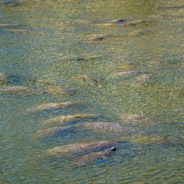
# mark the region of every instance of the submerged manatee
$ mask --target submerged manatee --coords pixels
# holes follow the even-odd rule
[[[145,24],[147,24],[151,22],[151,20],[131,20],[119,19],[115,19],[110,21],[106,24],[104,24],[108,26],[109,25],[115,25],[130,26],[136,26],[142,24],[140,25]]]
[[[153,74],[140,74],[142,75],[138,75],[136,78],[137,81],[142,82],[147,82],[151,79],[152,75]]]
[[[23,25],[15,24],[0,24],[0,30],[1,28],[6,29],[15,29],[21,27]]]
[[[125,124],[130,125],[136,125],[141,128],[155,124],[155,122],[151,119],[147,117],[146,117],[143,115],[136,114],[132,114],[124,113],[125,114],[121,115],[120,119],[122,120],[122,124],[127,125]]]
[[[103,41],[108,39],[109,40],[113,40],[111,39],[115,40],[114,39],[116,40],[122,38],[124,38],[124,35],[120,35],[107,34],[103,34],[99,35],[93,35],[89,36],[82,40],[87,41],[93,42],[94,40],[94,42],[97,41]]]
[[[60,123],[58,124],[63,124],[67,122],[84,120],[90,118],[97,117],[93,114],[74,114],[72,115],[63,115],[52,118],[48,120],[44,121],[44,124],[56,124]]]
[[[117,141],[109,140],[104,140],[100,141],[92,141],[80,143],[66,145],[62,146],[58,146],[54,148],[47,150],[47,154],[53,156],[51,155],[66,154],[86,154],[91,152],[104,150],[112,147],[116,147],[117,145]]]
[[[77,164],[80,165],[84,165],[90,163],[88,162],[93,162],[99,160],[101,160],[106,159],[114,154],[117,149],[116,147],[112,147],[108,149],[103,151],[97,152],[93,152],[83,156],[82,155],[79,159],[78,157]]]
[[[150,30],[138,30],[130,32],[126,35],[129,36],[142,36],[147,34],[151,32]]]
[[[80,104],[77,102],[61,102],[59,103],[45,103],[31,108],[26,111],[29,112],[35,112],[46,111],[55,110],[57,109],[70,107]]]
[[[85,56],[87,57],[83,56],[79,56],[74,59],[77,61],[86,61],[95,60],[101,58],[98,56]]]
[[[79,82],[79,84],[84,85],[85,84],[89,86],[95,86],[93,85],[98,86],[103,82],[104,82],[104,79],[94,76],[90,75],[84,75],[86,74],[82,75],[81,75],[74,77],[74,81],[75,80]]]
[[[101,132],[117,132],[125,134],[129,134],[137,132],[140,130],[139,128],[134,126],[128,125],[122,125],[118,123],[106,122],[88,122],[90,123],[85,123],[81,126],[83,127],[94,131]]]
[[[120,24],[125,23],[126,20],[124,19],[115,19],[108,22],[111,23]]]
[[[7,79],[7,77],[4,73],[0,73],[0,84],[6,83]]]
[[[131,75],[135,75],[143,73],[141,72],[143,71],[135,70],[126,70],[128,71],[117,72],[110,75],[107,79],[116,79],[124,77]]]
[[[86,41],[102,41],[109,38],[112,38],[114,36],[111,34],[102,34],[100,35],[93,35],[89,36],[85,39],[83,40]]]
[[[163,7],[165,6],[159,7],[157,8],[160,10],[166,10],[179,9],[184,9],[184,5],[179,5],[177,6],[167,6]]]
[[[40,130],[37,132],[37,136],[41,138],[56,136],[65,135],[69,133],[71,133],[75,130],[79,128],[79,126],[72,126],[74,127],[70,126],[62,126],[64,127],[58,126],[60,127],[53,127],[48,129],[42,130]]]
[[[50,86],[46,88],[45,87],[45,91],[50,94],[56,96],[61,97],[74,95],[75,93],[75,91],[67,89],[68,88],[63,88],[55,86]]]
[[[11,6],[15,6],[22,5],[24,3],[30,1],[28,0],[10,0],[6,1],[3,3]]]
[[[2,92],[3,93],[18,94],[35,94],[35,91],[34,90],[29,88],[30,87],[18,86],[0,86],[0,94]]]

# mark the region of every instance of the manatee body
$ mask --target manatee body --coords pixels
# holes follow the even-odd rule
[[[161,7],[158,7],[158,9],[162,10],[166,10],[179,9],[184,9],[184,5],[180,5],[176,6],[167,6],[163,7],[165,6]]]
[[[112,20],[108,22],[110,26],[111,25],[117,25],[130,26],[134,26],[143,24],[147,24],[151,22],[151,20],[131,20],[119,19],[116,19]]]
[[[110,23],[121,24],[126,22],[126,20],[124,19],[115,19],[108,22]]]
[[[83,56],[79,56],[74,59],[77,61],[86,61],[95,60],[101,58],[98,56],[86,56],[88,57]]]
[[[67,96],[71,96],[75,94],[75,91],[67,89],[68,88],[63,88],[55,86],[50,86],[46,88],[45,87],[45,91],[50,94],[56,96],[62,97]]]
[[[137,31],[132,31],[127,34],[127,36],[142,36],[147,34],[151,32],[150,30],[135,30]]]
[[[21,86],[1,86],[0,89],[0,94],[2,92],[3,93],[18,94],[35,94],[35,91],[27,87]]]
[[[94,162],[94,161],[106,159],[111,156],[116,152],[117,148],[116,147],[112,147],[108,149],[103,151],[95,152],[90,153],[80,157],[81,158],[76,159],[79,161],[77,163],[80,165],[88,164],[90,162]]]
[[[150,20],[131,20],[133,21],[128,21],[123,24],[125,26],[134,26],[142,24],[147,24],[151,22]]]
[[[65,135],[69,133],[71,133],[80,127],[78,126],[79,127],[75,126],[77,127],[73,126],[74,127],[70,126],[66,126],[62,127],[60,126],[58,127],[54,127],[47,129],[43,130],[39,130],[37,133],[37,136],[41,138],[56,136]]]
[[[24,3],[30,1],[28,0],[8,0],[10,1],[6,1],[3,3],[11,6],[15,6],[22,5]]]
[[[59,103],[46,103],[39,105],[35,107],[33,107],[27,110],[27,112],[37,112],[44,111],[48,111],[64,108],[70,107],[80,104],[76,102],[61,102]]]
[[[0,73],[0,84],[2,84],[6,82],[7,81],[7,77],[4,73]]]
[[[90,130],[91,130],[99,132],[117,132],[125,134],[129,134],[134,133],[140,130],[139,129],[139,128],[134,126],[128,125],[123,125],[118,123],[106,122],[88,122],[90,123],[85,123],[81,126]]]
[[[112,74],[107,78],[110,79],[116,79],[124,77],[131,75],[135,75],[140,74],[143,72],[136,70],[126,70],[128,71],[117,72]]]
[[[86,120],[86,119],[96,117],[94,114],[74,114],[72,115],[63,115],[52,118],[48,120],[44,121],[44,124],[56,124],[60,123],[58,124],[63,124],[67,122],[71,122],[75,121]]]
[[[81,75],[74,77],[74,80],[78,81],[79,83],[83,85],[84,84],[88,85],[89,86],[95,86],[93,85],[98,86],[103,82],[103,79],[99,78],[95,76],[89,75],[84,75],[86,74],[82,75]]]
[[[85,41],[89,41],[93,42],[94,40],[94,42],[99,41],[110,40],[114,39],[112,40],[117,40],[125,37],[123,36],[125,35],[120,35],[106,34],[102,34],[98,35],[93,35],[89,36],[83,40]]]
[[[136,78],[137,81],[142,82],[147,82],[151,79],[152,75],[150,74],[140,74],[142,75],[138,75]]]
[[[23,25],[15,24],[0,24],[0,30],[1,28],[8,29],[15,29],[21,27]]]
[[[124,113],[125,114],[121,115],[120,119],[121,119],[123,124],[126,125],[126,124],[129,125],[136,126],[136,125],[141,128],[142,126],[142,128],[155,124],[155,122],[151,119],[147,117],[146,117],[143,115],[136,114],[132,114]]]
[[[104,150],[112,147],[116,147],[117,145],[117,141],[109,140],[104,140],[100,141],[92,141],[80,143],[66,145],[62,146],[58,146],[51,149],[47,150],[47,154],[52,156],[52,155],[75,154],[86,154],[91,152]]]
[[[93,35],[89,36],[84,40],[87,41],[102,41],[109,38],[112,38],[114,36],[111,34],[103,34],[99,35]]]

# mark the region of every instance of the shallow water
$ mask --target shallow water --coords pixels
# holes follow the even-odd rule
[[[35,94],[18,94],[0,93],[0,183],[4,184],[9,183],[129,183],[174,183],[181,184],[184,180],[182,172],[184,165],[183,153],[184,149],[183,144],[134,144],[122,138],[124,135],[117,133],[96,132],[82,129],[58,136],[39,139],[36,135],[37,131],[51,127],[43,122],[44,120],[65,114],[85,113],[98,115],[98,120],[116,122],[123,113],[136,114],[142,114],[154,120],[155,124],[138,133],[145,135],[163,135],[184,138],[184,54],[184,8],[159,8],[164,7],[180,6],[184,4],[182,0],[167,1],[163,0],[153,0],[137,1],[131,0],[115,1],[111,0],[103,1],[86,0],[54,1],[32,0],[19,3],[13,3],[0,0],[0,24],[16,24],[15,28],[0,27],[0,72],[7,76],[7,82],[0,85],[27,86],[39,92]],[[85,165],[80,165],[77,157],[46,157],[42,156],[45,151],[56,146],[69,144],[89,140],[105,140],[114,139],[120,141],[118,148],[112,157],[92,162]],[[26,113],[27,109],[40,104],[52,102],[64,102],[66,101],[78,101],[81,105],[50,111],[34,113]],[[121,18],[129,20],[146,19],[153,20],[149,24],[125,27],[121,25],[107,25],[107,22],[117,18]],[[64,87],[76,91],[74,95],[63,97],[42,92],[43,87],[54,86]],[[152,74],[150,80],[141,82],[135,79],[139,74],[110,78],[115,73],[127,70],[134,70],[144,73]],[[83,41],[87,36],[101,34],[110,34],[123,36],[117,39],[110,38],[99,41]],[[130,31],[149,30],[145,35],[127,36]],[[78,75],[89,75],[94,77],[97,81],[90,78],[83,81],[75,80]],[[98,56],[93,59],[81,60],[75,58],[80,57],[89,58],[93,56]],[[154,62],[159,60],[163,62]]]

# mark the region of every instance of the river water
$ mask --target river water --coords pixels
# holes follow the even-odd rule
[[[184,166],[183,153],[184,149],[183,142],[179,144],[175,141],[168,139],[164,141],[142,141],[144,137],[155,136],[175,137],[184,139],[184,41],[184,0],[178,0],[108,0],[104,1],[92,0],[54,0],[4,1],[0,0],[0,72],[7,80],[2,82],[0,87],[9,86],[25,86],[39,92],[31,94],[0,92],[0,183],[5,184],[11,183],[15,184],[28,183],[106,183],[133,183],[142,184],[153,183],[182,184],[184,180],[183,174]],[[118,122],[123,114],[139,114],[152,119],[154,124],[135,134],[141,138],[137,141],[134,134],[127,135],[115,132],[93,131],[80,128],[75,131],[67,132],[58,136],[50,136],[43,138],[37,137],[37,131],[52,127],[43,122],[58,115],[77,114],[94,114],[98,117],[93,121],[101,121]],[[117,140],[122,143],[117,146],[117,150],[112,156],[95,160],[81,164],[81,156],[43,156],[47,150],[58,146],[94,140],[110,140]],[[57,102],[69,102],[78,101],[80,105],[43,112],[28,113],[27,109],[44,103]],[[43,92],[48,86],[60,87],[75,91],[75,94],[59,96],[60,95]],[[108,22],[118,18],[128,20],[152,20],[146,24],[140,24],[133,26],[127,26]],[[87,40],[89,36],[107,34],[107,39],[95,40]],[[120,76],[116,72],[133,71],[129,74]]]

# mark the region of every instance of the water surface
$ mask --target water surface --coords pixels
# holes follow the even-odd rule
[[[39,92],[34,95],[0,93],[0,136],[1,141],[0,146],[0,180],[2,184],[11,183],[131,183],[162,183],[179,184],[184,182],[182,172],[184,168],[183,151],[183,144],[136,144],[123,140],[122,135],[114,133],[103,133],[87,131],[80,129],[73,133],[44,139],[40,139],[35,135],[37,131],[50,127],[40,122],[59,115],[81,113],[91,113],[99,116],[99,120],[116,122],[123,113],[136,114],[142,114],[153,119],[156,123],[142,132],[143,135],[159,135],[183,137],[184,109],[184,71],[184,31],[184,8],[171,8],[175,6],[183,6],[184,2],[177,0],[170,1],[162,0],[154,1],[114,0],[100,1],[95,0],[45,1],[41,0],[37,1],[31,0],[20,3],[0,0],[0,24],[17,24],[16,28],[4,28],[0,26],[0,72],[6,75],[8,79],[7,83],[0,85],[26,86],[39,91],[48,86],[55,86],[64,87],[76,91],[75,95],[59,97],[46,93]],[[107,159],[94,162],[84,165],[78,165],[78,158],[67,158],[63,157],[49,158],[42,157],[43,151],[56,146],[76,143],[87,140],[103,140],[105,139],[114,139],[121,140],[121,143],[113,156]],[[26,110],[34,106],[44,103],[78,101],[83,105],[49,112],[27,114]],[[143,82],[136,80],[137,74],[118,78],[109,78],[114,73],[133,69],[137,71],[153,75],[149,81]],[[107,25],[107,22],[117,18],[132,20],[144,19],[152,21],[148,24],[142,24],[135,26]],[[83,40],[88,36],[102,34],[124,35],[121,38],[90,42]],[[97,83],[92,80],[82,82],[75,79],[78,75],[89,75],[100,79]],[[146,34],[138,36],[125,36],[130,32],[138,30],[149,30]],[[91,57],[96,56],[98,57],[84,61],[76,58],[81,57]]]

